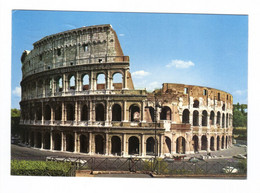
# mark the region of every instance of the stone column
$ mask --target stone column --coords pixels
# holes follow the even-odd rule
[[[88,112],[88,116],[89,120],[88,121],[88,125],[91,125],[92,123],[93,118],[92,115],[92,111],[93,109],[92,104],[93,106],[92,101],[89,101],[88,110],[89,108]]]
[[[41,132],[41,149],[45,148],[44,147],[44,132]]]
[[[38,144],[37,137],[37,132],[34,132],[34,147],[36,147],[37,142]]]
[[[52,105],[51,108],[51,117],[50,124],[53,124],[54,120],[54,110]]]
[[[78,103],[78,120],[80,123],[81,119],[81,103]]]
[[[78,147],[77,149],[78,143],[77,137],[78,138],[77,132],[74,132],[74,153],[77,153],[78,151]]]
[[[110,123],[109,118],[109,102],[107,99],[105,109],[106,109],[105,114],[105,125],[109,125],[109,121]]]
[[[62,93],[65,93],[66,91],[66,74],[63,74],[62,83]]]
[[[90,132],[89,135],[89,154],[92,155],[93,153],[92,145],[92,141],[93,135],[92,137],[92,132]]]
[[[147,122],[144,120],[145,110],[145,100],[143,100],[141,104],[141,122]]]
[[[198,135],[198,151],[201,151],[201,135]]]
[[[54,149],[53,144],[53,133],[50,129],[50,150],[53,150]]]
[[[214,115],[214,120],[213,125],[216,126],[217,120],[217,114]]]
[[[44,125],[44,105],[42,101],[42,123],[40,124]]]
[[[222,128],[222,114],[220,114],[220,128]]]
[[[208,135],[206,135],[207,139],[207,152],[210,152],[210,136]]]
[[[65,133],[61,132],[61,151],[64,151],[65,147],[65,142],[64,140],[65,136],[64,138],[64,134]]]
[[[127,78],[128,70],[126,69],[125,68],[124,73],[123,77],[124,75],[123,80],[123,89],[128,89],[127,86],[128,86],[127,83]]]
[[[46,85],[45,84],[45,80],[43,80],[42,89],[43,87],[42,92],[43,97],[45,97],[45,91]]]
[[[89,90],[94,90],[93,85],[93,71],[91,71],[89,75]]]
[[[56,95],[55,94],[55,80],[56,79],[52,78],[52,96]]]
[[[127,112],[126,103],[127,103],[124,99],[123,106],[123,122],[127,122]]]
[[[105,145],[106,143],[105,150],[105,155],[109,155],[109,150],[108,143],[109,145],[108,133],[105,133],[105,139],[106,137],[105,142],[106,142]]]
[[[163,135],[159,135],[160,137],[160,157],[163,157],[164,152],[163,150],[163,146],[164,142],[163,144],[164,140],[163,141],[164,136]]]
[[[191,125],[192,127],[193,125],[193,116],[192,112],[190,112],[189,121],[189,122]]]
[[[123,148],[122,147],[123,151],[123,156],[126,156],[127,154],[127,149],[126,144],[127,146],[126,138],[126,134],[122,134],[122,138]]]
[[[222,149],[226,149],[226,135],[224,135],[224,148]]]
[[[172,137],[172,141],[171,144],[172,142],[171,149],[171,154],[175,154],[176,152],[176,137],[175,133]]]
[[[65,118],[65,105],[63,101],[62,103],[62,113],[61,111],[62,115],[61,120],[61,124],[64,124]]]
[[[75,115],[75,123],[78,124],[78,101],[76,101],[75,104],[75,113],[74,111]]]
[[[208,115],[207,118],[207,127],[209,130],[210,126],[210,115]]]
[[[201,128],[202,124],[202,114],[199,110],[199,115],[198,120],[199,124],[198,124]]]
[[[214,151],[218,150],[217,149],[217,135],[215,135],[214,138]]]
[[[142,145],[141,154],[142,156],[146,156],[146,152],[145,143],[144,134],[141,134],[141,141]]]
[[[225,114],[224,123],[224,127],[222,128],[226,128],[226,116]]]

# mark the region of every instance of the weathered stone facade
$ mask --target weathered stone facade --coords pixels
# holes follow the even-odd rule
[[[99,154],[118,156],[128,156],[132,155],[143,156],[150,156],[157,152],[158,156],[168,156],[176,154],[193,153],[197,151],[213,151],[225,149],[232,145],[232,96],[228,93],[215,89],[204,87],[179,84],[165,83],[162,88],[151,93],[144,90],[135,90],[129,70],[129,57],[124,55],[116,34],[110,25],[99,25],[76,29],[48,36],[36,42],[32,51],[24,51],[21,58],[23,77],[21,82],[22,92],[20,124],[24,130],[23,141],[33,147],[55,151],[65,151],[86,153],[90,155]],[[122,76],[122,82],[113,82],[115,74]],[[100,76],[105,76],[105,83],[99,83]],[[156,137],[158,143],[154,142]]]

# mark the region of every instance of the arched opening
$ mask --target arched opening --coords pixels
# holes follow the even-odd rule
[[[131,105],[129,109],[130,113],[129,112],[130,116],[130,121],[133,122],[139,122],[140,120],[140,108],[136,105]]]
[[[215,114],[214,111],[211,111],[210,114],[210,125],[214,125]]]
[[[225,128],[225,114],[223,112],[222,117],[222,128]]]
[[[217,150],[220,150],[220,138],[221,137],[217,136]]]
[[[46,149],[50,149],[50,133],[46,132],[44,135],[44,147],[42,148]]]
[[[199,113],[196,109],[194,112],[193,110],[193,126],[199,126]]]
[[[51,107],[48,105],[46,105],[45,108],[45,120],[51,120]]]
[[[202,126],[207,126],[207,119],[208,115],[206,110],[205,109],[202,113]]]
[[[168,106],[164,106],[162,109],[161,113],[160,114],[160,120],[171,120],[171,110]]]
[[[224,136],[222,136],[221,141],[221,149],[224,149],[224,139],[225,141]]]
[[[56,107],[55,110],[55,120],[61,120],[62,114],[62,108],[60,105]]]
[[[182,123],[189,123],[189,117],[190,113],[188,109],[185,109],[183,112],[182,119]]]
[[[35,143],[34,145],[34,132],[31,132],[30,139],[30,146],[33,147],[34,147]]]
[[[104,90],[106,85],[105,82],[106,84],[105,75],[103,74],[98,74],[97,77],[97,86],[96,90]]]
[[[119,90],[121,90],[123,86],[123,82],[122,79],[123,81],[122,77],[123,77],[121,73],[115,73],[113,76],[112,85],[112,89]]]
[[[155,119],[154,114],[155,116],[154,111],[155,111],[153,107],[149,107],[149,112],[152,122],[155,122]]]
[[[199,139],[198,141],[198,136],[194,135],[192,139],[193,143],[193,146],[194,152],[198,152],[198,143]]]
[[[74,139],[72,134],[66,134],[66,151],[73,152],[74,150]]]
[[[75,76],[73,75],[69,77],[69,89],[71,90],[75,90]]]
[[[41,148],[42,138],[42,136],[40,132],[37,132],[36,137],[36,146],[37,148]]]
[[[36,120],[42,120],[42,107],[39,103],[37,108],[36,115]]]
[[[226,135],[226,150],[228,147],[228,137]]]
[[[176,141],[176,153],[181,154],[185,154],[186,148],[185,150],[186,146],[186,142],[184,137],[178,137]]]
[[[222,109],[222,111],[225,111],[225,104],[223,104]]]
[[[89,76],[90,75],[86,74],[82,76],[82,90],[89,90]]]
[[[198,100],[194,100],[193,107],[194,108],[199,108],[199,101]]]
[[[63,83],[62,77],[58,77],[56,80],[56,92],[62,92],[63,90],[63,85],[62,81]]]
[[[95,110],[96,117],[96,121],[104,121],[105,119],[105,112],[103,104],[99,103],[101,104],[97,104]]]
[[[213,135],[210,139],[210,149],[211,151],[215,151],[214,142],[214,138]]]
[[[111,145],[112,145],[111,149],[111,153],[114,155],[119,155],[120,157],[121,153],[121,139],[117,136],[113,136],[111,139]]]
[[[227,113],[226,115],[226,125],[227,129],[229,125],[229,117]]]
[[[104,140],[103,136],[99,135],[96,135],[95,138],[95,153],[98,154],[104,154]]]
[[[201,150],[207,150],[207,138],[204,134],[201,139]]]
[[[73,105],[71,104],[67,104],[67,120],[69,121],[73,121],[75,118],[75,114],[74,110],[75,110]]]
[[[217,125],[220,125],[220,120],[221,116],[220,112],[217,112]]]
[[[54,150],[61,150],[61,135],[59,133],[55,133],[54,136]]]
[[[171,153],[171,139],[169,137],[165,137],[165,142],[166,148],[164,150],[165,153]]]
[[[84,135],[82,135],[84,134],[80,135],[80,152],[83,153],[88,153],[89,151],[89,142],[88,138]]]
[[[129,149],[128,154],[131,155],[138,154],[139,156],[139,139],[137,137],[133,136],[131,137],[130,137],[128,142],[129,144]]]
[[[81,120],[83,121],[87,121],[88,119],[88,110],[87,105],[83,105],[81,115]]]
[[[122,114],[121,110],[121,106],[118,104],[114,104],[112,108],[112,121],[121,121],[121,112]]]
[[[153,137],[149,137],[146,142],[146,154],[149,155],[155,155],[155,141]]]

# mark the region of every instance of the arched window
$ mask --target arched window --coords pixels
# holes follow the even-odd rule
[[[121,139],[117,136],[113,136],[111,139],[111,146],[112,144],[111,149],[111,153],[115,155],[121,155]]]
[[[129,109],[130,119],[131,122],[139,122],[140,120],[140,108],[136,105],[131,105]]]
[[[176,141],[176,153],[183,154],[185,154],[186,148],[186,142],[184,137],[178,137]]]
[[[55,113],[55,120],[61,120],[62,114],[62,109],[61,105],[57,105],[59,106],[56,106]]]
[[[36,119],[38,120],[42,120],[42,108],[41,104],[38,104],[37,106]]]
[[[103,74],[98,74],[97,77],[97,86],[96,90],[105,90],[106,88],[106,84],[105,75]]]
[[[222,128],[225,128],[225,114],[223,112],[222,117]]]
[[[95,109],[96,117],[96,121],[104,121],[105,119],[105,112],[103,104],[99,103],[101,104],[97,104]]]
[[[121,106],[118,104],[114,104],[112,108],[112,121],[121,121],[121,115],[122,111],[121,110]]]
[[[89,151],[89,144],[88,146],[89,142],[88,138],[84,135],[82,135],[84,134],[80,135],[80,152],[84,153],[88,153]]]
[[[56,80],[56,92],[62,92],[63,88],[63,84],[62,81],[63,83],[62,77],[58,77]]]
[[[128,150],[129,148],[128,153],[130,155],[139,154],[139,139],[137,137],[133,136],[129,138],[129,140],[128,145],[129,143]]]
[[[102,135],[96,135],[95,138],[95,153],[98,154],[104,154],[104,139]]]
[[[69,82],[69,89],[71,90],[75,90],[75,78],[73,74],[71,77],[70,75]]]
[[[207,126],[207,119],[208,115],[206,110],[205,109],[202,113],[202,126]]]
[[[227,113],[226,116],[226,127],[229,127],[229,117]]]
[[[220,125],[220,120],[221,116],[220,112],[217,112],[217,125]]]
[[[160,120],[171,120],[171,110],[168,106],[164,106],[162,109],[161,113],[160,114]]]
[[[123,86],[122,75],[121,73],[115,73],[113,74],[112,89],[118,90],[121,90]]]
[[[82,77],[82,90],[89,90],[89,75],[88,74],[84,74]]]
[[[171,153],[171,139],[170,138],[166,136],[165,139],[165,141],[166,147],[164,152],[167,153]]]
[[[46,105],[45,108],[45,120],[51,120],[51,107],[48,105]]]
[[[194,108],[199,108],[199,101],[198,100],[194,100],[193,107]]]
[[[210,149],[211,151],[215,151],[214,143],[214,139],[215,140],[213,136],[210,138]]]
[[[193,110],[193,126],[199,126],[199,112],[195,110],[194,112]]]
[[[185,109],[183,112],[182,119],[182,123],[189,123],[189,115],[190,113],[188,109]]]
[[[153,137],[149,137],[146,142],[146,154],[149,155],[154,155],[155,153],[155,141]]]
[[[87,121],[88,119],[88,110],[87,105],[84,105],[82,108],[81,120],[83,121]]]
[[[210,125],[214,125],[215,114],[214,111],[211,111],[210,114]]]
[[[201,150],[207,150],[207,138],[204,134],[201,139]]]
[[[74,105],[70,104],[68,104],[67,107],[67,120],[69,121],[73,121],[75,118],[75,112]]]

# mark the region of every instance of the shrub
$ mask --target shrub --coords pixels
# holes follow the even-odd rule
[[[39,176],[70,176],[72,173],[72,167],[71,163],[67,162],[65,163],[61,162],[41,161],[34,161],[16,160],[12,160],[11,163],[11,175],[20,175]]]

